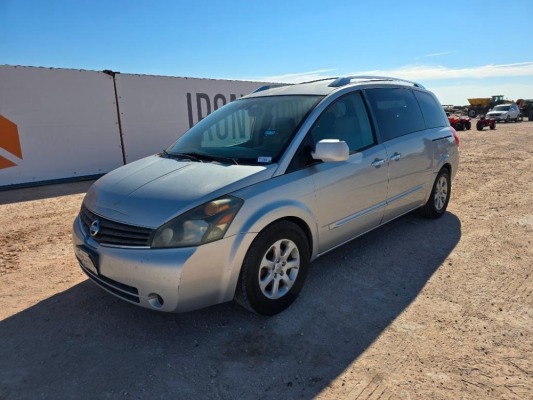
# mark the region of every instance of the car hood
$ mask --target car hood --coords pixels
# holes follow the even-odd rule
[[[242,188],[270,178],[275,170],[275,165],[263,166],[226,165],[215,163],[207,163],[170,159],[157,156],[151,156],[119,168],[105,175],[93,184],[85,196],[84,203],[88,209],[101,216],[118,222],[152,228],[156,228],[176,216],[208,201]]]

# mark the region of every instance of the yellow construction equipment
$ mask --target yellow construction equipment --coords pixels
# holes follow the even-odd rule
[[[504,99],[504,95],[495,95],[490,98],[471,98],[467,99],[470,105],[468,108],[468,117],[474,118],[478,115],[483,115],[487,113],[490,109],[499,104],[513,103],[513,100]]]

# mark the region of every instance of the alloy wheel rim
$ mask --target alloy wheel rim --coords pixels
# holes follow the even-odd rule
[[[441,176],[437,182],[436,187],[434,198],[434,203],[437,210],[438,211],[440,211],[444,206],[446,202],[448,195],[448,187],[447,180],[445,176]]]
[[[258,275],[259,284],[262,294],[272,300],[278,299],[286,295],[290,290],[294,284],[298,275],[300,264],[300,255],[297,245],[292,241],[288,239],[281,239],[272,244],[262,258]]]

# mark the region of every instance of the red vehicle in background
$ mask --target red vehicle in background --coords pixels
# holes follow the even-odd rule
[[[457,131],[470,130],[471,128],[471,119],[467,117],[460,116],[455,114],[451,114],[447,112],[446,113],[451,126]]]
[[[492,118],[486,118],[486,116],[482,115],[476,124],[476,128],[478,131],[482,131],[484,127],[488,126],[491,130],[494,130],[496,126],[496,121]]]

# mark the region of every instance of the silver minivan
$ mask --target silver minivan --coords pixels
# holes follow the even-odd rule
[[[262,88],[215,111],[193,127],[166,150],[112,171],[94,183],[86,195],[73,227],[74,251],[82,269],[93,282],[121,299],[151,309],[170,312],[182,312],[232,300],[259,314],[272,315],[284,310],[295,300],[303,286],[310,261],[371,230],[416,209],[429,218],[439,218],[446,211],[459,161],[459,140],[436,97],[419,84],[394,78],[359,76],[323,80],[300,84]]]

